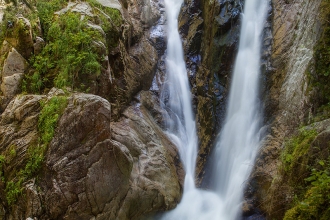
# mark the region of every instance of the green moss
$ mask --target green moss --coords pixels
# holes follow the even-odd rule
[[[41,137],[41,145],[48,145],[51,140],[52,140],[59,117],[63,112],[67,105],[67,97],[63,96],[56,96],[45,102],[41,102],[42,109],[39,117],[38,126],[39,133]]]
[[[102,5],[98,2],[95,0],[87,0],[92,6],[97,8],[107,15],[107,17],[110,21],[111,25],[117,26],[117,27],[121,25],[123,23],[123,19],[119,10],[114,8],[106,7]]]
[[[38,14],[46,41],[46,45],[40,54],[33,57],[30,61],[33,70],[26,74],[22,84],[22,91],[28,93],[43,93],[43,91],[54,87],[63,88],[70,87],[77,90],[84,91],[89,90],[88,86],[91,80],[95,80],[101,73],[101,65],[103,58],[98,55],[98,49],[94,42],[101,41],[107,45],[107,48],[112,48],[117,46],[121,35],[120,27],[123,21],[120,11],[116,9],[105,7],[93,0],[87,0],[93,7],[94,17],[85,16],[83,19],[79,13],[67,12],[58,16],[53,13],[63,8],[68,1],[64,0],[49,1],[41,0],[37,2]],[[92,28],[87,25],[90,21],[101,26],[106,34],[106,38],[98,31]]]
[[[39,0],[36,2],[36,6],[38,10],[38,17],[40,18],[40,22],[45,36],[47,36],[48,32],[49,29],[53,22],[54,13],[57,11],[58,11],[64,7],[67,3],[69,1],[65,0],[54,0],[50,1],[46,0]]]
[[[319,161],[319,164],[323,167],[320,169],[312,168],[311,175],[304,180],[308,183],[308,186],[306,187],[304,196],[302,200],[297,202],[292,208],[288,210],[285,214],[284,220],[294,220],[299,219],[303,220],[324,219],[324,220],[328,219],[330,212],[330,161],[328,158],[327,164],[323,161]]]
[[[302,175],[306,172],[307,166],[305,159],[305,157],[308,152],[310,144],[315,138],[317,134],[317,132],[313,129],[300,128],[298,135],[294,136],[290,139],[286,141],[285,146],[285,148],[281,156],[282,164],[283,164],[284,172],[290,176],[292,175],[298,177],[296,178],[301,178],[300,175],[297,176],[298,173]]]
[[[325,159],[329,153],[330,146],[314,146],[319,143],[313,143],[313,151],[309,151],[311,143],[315,138],[317,133],[311,130],[307,131],[300,131],[299,134],[288,141],[285,145],[285,149],[282,156],[283,171],[282,169],[283,183],[288,185],[292,188],[296,198],[291,204],[290,209],[285,212],[284,220],[296,220],[329,219],[330,213],[330,158]],[[307,74],[310,84],[310,90],[316,90],[315,112],[312,121],[319,121],[329,118],[330,114],[330,21],[330,0],[322,0],[321,5],[320,19],[322,26],[322,31],[319,42],[315,45],[314,52],[315,61],[314,66],[315,71],[308,71]]]
[[[69,12],[54,20],[51,24],[47,32],[47,44],[40,54],[32,58],[31,61],[34,71],[27,75],[24,80],[23,89],[27,89],[27,92],[40,93],[46,88],[50,88],[54,86],[59,88],[74,87],[79,89],[80,85],[88,75],[99,75],[101,71],[101,58],[99,58],[93,46],[93,41],[101,38],[100,33],[87,27],[87,19],[81,20],[80,14],[73,13]]]
[[[101,4],[94,0],[88,0],[89,3],[93,6],[95,10],[93,12],[97,17],[99,19],[96,19],[95,23],[99,23],[102,28],[106,34],[106,43],[109,48],[113,48],[117,46],[118,46],[119,40],[121,36],[121,29],[120,31],[121,26],[124,22],[121,13],[118,9],[111,8],[102,6]]]
[[[330,0],[323,0],[320,7],[321,11],[320,15],[320,19],[322,26],[323,31],[322,31],[319,42],[316,45],[314,49],[315,64],[315,74],[310,75],[311,83],[313,87],[317,88],[318,99],[319,105],[329,105],[330,101],[330,42]]]
[[[47,145],[39,145],[35,146],[30,146],[28,150],[28,160],[23,170],[20,171],[22,176],[26,179],[30,178],[37,175],[39,170],[41,169],[44,158],[44,155],[46,150]]]
[[[22,186],[23,180],[21,177],[18,181],[8,181],[6,184],[5,193],[6,191],[6,199],[9,206],[14,205],[12,204],[16,203],[18,197],[22,194],[23,190]]]
[[[38,123],[38,132],[40,137],[38,142],[28,148],[26,161],[23,166],[19,171],[15,173],[11,179],[7,181],[3,178],[1,179],[5,182],[6,186],[5,190],[7,203],[10,206],[16,203],[17,199],[22,195],[23,191],[23,183],[32,178],[36,177],[42,168],[45,153],[50,142],[53,138],[59,117],[61,116],[67,105],[67,97],[63,96],[56,96],[45,102],[43,101],[40,102],[42,109],[39,116]],[[3,170],[3,166],[10,163],[12,159],[16,157],[16,146],[12,145],[6,152],[6,156],[0,155],[0,177],[4,177]]]
[[[86,0],[92,6],[94,17],[82,16],[78,13],[68,12],[58,15],[53,13],[66,7],[68,0],[56,0],[50,1],[46,0],[30,1],[22,1],[31,6],[29,8],[12,5],[6,8],[0,30],[0,39],[1,43],[5,39],[12,43],[18,39],[28,31],[22,21],[18,20],[16,15],[20,14],[29,19],[32,27],[33,40],[38,36],[44,37],[46,45],[40,53],[29,60],[31,68],[23,80],[22,87],[23,93],[43,93],[54,87],[64,88],[70,87],[79,91],[84,91],[89,90],[89,85],[95,85],[101,72],[101,65],[104,58],[98,54],[100,49],[93,43],[100,41],[106,45],[107,51],[118,46],[119,41],[122,36],[122,30],[121,26],[124,21],[119,10],[103,6],[94,0]],[[88,26],[88,21],[101,26],[105,33],[105,36],[99,31]],[[39,20],[41,25],[41,31],[39,27]]]
[[[281,185],[286,185],[291,188],[295,196],[285,214],[284,219],[287,220],[294,220],[299,219],[303,220],[322,219],[328,219],[330,211],[330,158],[324,159],[319,158],[326,158],[329,152],[329,146],[318,146],[318,144],[325,144],[314,141],[318,134],[315,130],[311,129],[302,128],[297,135],[288,140],[285,144],[285,148],[281,156],[282,162],[282,167],[281,171],[282,181]]]

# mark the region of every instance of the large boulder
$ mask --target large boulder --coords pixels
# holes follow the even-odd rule
[[[6,60],[4,62],[3,68],[1,76],[1,91],[4,96],[9,99],[13,98],[16,94],[20,93],[21,82],[28,65],[27,61],[22,57],[22,55],[17,52],[16,49],[12,48],[11,49],[8,53]]]
[[[6,187],[9,180],[14,180],[15,173],[24,166],[29,156],[29,147],[39,141],[38,119],[42,107],[40,101],[46,101],[57,95],[64,95],[64,91],[52,89],[48,96],[32,95],[20,96],[13,99],[1,116],[0,125],[0,154],[7,155],[14,148],[16,153],[12,162],[5,165],[2,169],[5,179],[0,180],[0,197],[5,206],[6,216],[15,219],[37,218],[42,219],[138,219],[145,215],[174,208],[181,196],[181,185],[183,181],[183,172],[176,149],[159,126],[155,123],[148,109],[139,103],[127,109],[119,122],[110,122],[111,113],[109,102],[99,96],[84,94],[71,94],[68,98],[68,104],[57,124],[54,136],[48,147],[44,160],[41,171],[23,183],[23,196],[13,204],[6,203],[8,194]],[[145,91],[141,96],[142,103],[148,103],[147,99],[155,96]]]

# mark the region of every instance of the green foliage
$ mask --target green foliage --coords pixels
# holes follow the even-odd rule
[[[45,0],[32,1],[32,6],[36,6],[37,10],[32,10],[28,17],[36,22],[31,22],[32,26],[34,27],[39,18],[43,37],[45,39],[46,45],[39,54],[29,59],[32,68],[22,81],[22,89],[23,93],[42,93],[53,87],[63,88],[72,87],[70,88],[84,91],[89,90],[90,80],[94,80],[101,74],[101,64],[103,61],[103,57],[98,55],[100,48],[94,43],[100,41],[105,44],[107,49],[110,49],[118,46],[119,39],[123,36],[121,26],[124,21],[119,10],[103,6],[95,0],[86,0],[92,7],[95,16],[91,17],[68,11],[59,15],[53,14],[67,6],[68,0],[55,0],[51,1]],[[15,19],[19,7],[8,7],[16,12],[11,12],[4,16],[5,21]],[[99,25],[105,31],[105,35],[96,29],[88,25],[89,22]],[[7,31],[7,25],[3,23],[2,28],[5,29],[1,31],[3,38],[9,34],[15,34]],[[37,36],[41,34],[38,29],[33,27],[33,35]]]
[[[285,148],[281,156],[282,162],[282,174],[284,182],[281,184],[287,184],[293,191],[295,195],[290,207],[292,207],[285,213],[284,220],[297,220],[328,219],[330,212],[330,158],[326,159],[319,159],[328,157],[323,155],[329,155],[330,151],[329,146],[318,146],[318,144],[325,144],[322,142],[314,141],[317,136],[316,130],[303,128],[299,130],[299,134],[293,137],[285,143]]]
[[[39,55],[35,56],[31,60],[34,70],[33,74],[28,75],[25,80],[27,84],[24,84],[23,88],[28,90],[28,92],[39,93],[41,92],[43,88],[49,88],[55,86],[59,88],[71,87],[75,85],[79,86],[81,82],[88,75],[99,75],[101,71],[100,61],[94,48],[93,47],[93,41],[100,38],[100,33],[87,27],[87,19],[81,20],[80,14],[67,12],[51,22],[47,32],[47,39],[48,43]]]
[[[106,35],[106,42],[109,47],[116,47],[118,44],[120,37],[121,37],[120,28],[123,23],[123,19],[121,13],[118,9],[111,8],[102,6],[100,3],[95,0],[88,0],[89,3],[94,7],[98,9],[99,10],[94,10],[94,13],[97,14],[100,21],[96,22],[97,23],[101,23],[101,28],[105,31]]]
[[[0,164],[2,164],[5,162],[5,156],[1,155],[0,156]],[[0,166],[1,166],[2,165],[0,165]]]
[[[24,51],[27,52],[26,48],[26,44],[20,40],[25,39],[30,35],[30,29],[25,23],[23,19],[19,17],[24,17],[28,19],[30,23],[32,29],[32,33],[34,38],[41,35],[39,27],[39,20],[37,16],[36,17],[36,12],[32,9],[30,4],[25,0],[21,0],[16,7],[15,4],[7,5],[5,9],[3,9],[3,18],[0,24],[0,41],[1,43],[5,40],[11,44],[20,52]],[[0,59],[1,64],[7,55],[3,55]],[[22,2],[29,7],[23,6],[20,2]]]
[[[46,0],[39,0],[36,2],[36,6],[38,10],[38,17],[39,15],[41,25],[45,35],[47,36],[47,33],[49,29],[53,22],[53,16],[56,11],[58,11],[64,7],[68,1],[66,0],[54,0],[50,1]]]
[[[112,26],[113,25],[119,27],[123,22],[123,20],[120,11],[117,9],[107,7],[103,6],[98,2],[95,0],[87,0],[91,5],[99,9],[108,16],[105,18],[108,18]]]
[[[295,176],[298,178],[297,174],[303,175],[307,168],[307,164],[304,164],[304,160],[305,156],[309,149],[310,144],[315,138],[317,134],[316,130],[310,129],[303,128],[299,129],[299,134],[286,141],[285,145],[285,149],[282,154],[281,157],[284,170],[289,175],[295,172]]]
[[[16,16],[17,11],[13,8],[8,6],[4,12],[3,19],[1,23],[1,26],[0,39],[2,43],[5,38],[5,37],[9,35],[10,36],[14,35],[13,30],[14,32],[14,26],[10,26],[9,23],[13,25],[15,25],[17,19]]]
[[[6,184],[5,193],[6,191],[6,199],[9,206],[14,204],[17,200],[18,197],[22,194],[23,190],[22,185],[23,181],[24,180],[20,178],[18,181],[8,181]]]
[[[8,4],[9,3],[13,3],[16,7],[18,2],[16,1],[18,0],[5,0],[6,3]]]
[[[303,200],[299,202],[297,202],[295,206],[286,212],[284,219],[287,220],[294,220],[298,219],[305,220],[311,219],[310,220],[316,219],[327,220],[330,215],[330,161],[329,158],[327,162],[320,160],[319,163],[323,169],[312,168],[311,175],[304,180],[309,184],[306,190]]]
[[[63,96],[56,96],[51,98],[48,102],[41,102],[42,109],[39,118],[38,124],[38,128],[41,138],[41,144],[44,145],[48,145],[48,144],[52,139],[54,135],[55,130],[59,116],[63,112],[67,105],[67,97]]]
[[[25,177],[26,179],[34,176],[37,175],[38,171],[41,169],[44,157],[44,155],[46,148],[47,145],[36,145],[38,146],[33,146],[29,147],[28,152],[28,160],[24,168],[24,170],[21,170],[21,175]]]
[[[321,105],[326,105],[330,103],[330,80],[329,76],[330,72],[330,0],[323,0],[320,9],[321,9],[320,18],[323,30],[319,41],[314,48],[315,64],[314,66],[316,70],[314,74],[310,74],[310,77],[312,86],[317,88],[319,103]]]

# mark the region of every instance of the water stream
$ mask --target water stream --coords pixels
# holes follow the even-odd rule
[[[164,83],[162,91],[161,98],[163,105],[162,107],[167,110],[169,118],[167,121],[167,134],[175,143],[179,150],[180,157],[184,166],[186,172],[184,189],[187,191],[193,188],[195,188],[194,179],[195,166],[197,154],[197,140],[196,127],[192,110],[191,95],[184,58],[182,44],[178,29],[178,17],[183,0],[165,0],[165,8],[167,15],[168,32],[167,41],[167,48],[166,65],[167,77]]]
[[[259,133],[260,127],[260,114],[258,98],[258,87],[260,68],[261,37],[264,26],[268,4],[266,0],[245,0],[238,54],[236,60],[233,74],[225,123],[216,144],[216,148],[214,157],[216,162],[211,180],[213,185],[212,191],[197,189],[194,183],[194,177],[197,152],[197,141],[196,129],[191,104],[191,96],[183,54],[182,43],[178,31],[178,16],[183,0],[165,0],[165,7],[167,15],[168,31],[167,56],[166,60],[167,78],[162,92],[163,108],[167,110],[169,119],[167,124],[168,134],[178,147],[179,151],[186,173],[183,196],[182,200],[176,209],[165,214],[162,219],[169,220],[233,220],[240,219],[244,185],[251,171],[261,137]]]

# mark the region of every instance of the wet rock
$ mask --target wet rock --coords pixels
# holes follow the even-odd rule
[[[159,7],[155,6],[158,2],[159,1],[143,0],[141,14],[140,20],[141,18],[142,23],[148,27],[151,27],[160,17],[159,11],[157,10],[158,8]]]
[[[237,51],[240,26],[240,13],[242,9],[242,1],[236,1],[232,0],[226,1],[202,1],[190,0],[185,2],[181,13],[179,22],[180,30],[185,40],[184,43],[185,54],[187,54],[187,64],[190,82],[192,86],[194,108],[197,114],[197,126],[200,143],[197,166],[197,174],[200,180],[204,177],[204,172],[203,168],[212,150],[214,141],[220,129],[225,113],[226,98],[230,75],[233,67],[235,56]]]
[[[179,159],[176,148],[169,140],[161,130],[155,123],[144,106],[138,106],[130,107],[123,114],[127,117],[112,125],[113,138],[124,145],[128,148],[133,158],[133,170],[131,178],[132,185],[123,204],[122,210],[119,213],[119,217],[125,219],[134,219],[142,212],[149,213],[158,210],[166,210],[174,208],[181,196],[180,183],[183,179],[182,166],[180,171]],[[143,205],[139,202],[141,197],[145,198]],[[152,204],[154,211],[149,210]],[[139,205],[140,209],[135,209],[136,205]],[[178,174],[174,171],[178,168]]]
[[[117,80],[116,84],[121,87],[119,91],[118,87],[112,87],[112,93],[116,96],[110,97],[111,102],[115,103],[122,102],[121,106],[117,103],[114,114],[118,117],[118,113],[119,115],[127,105],[140,90],[149,90],[156,71],[157,64],[158,58],[157,50],[151,45],[150,41],[143,39],[141,42],[128,50],[125,49],[123,45],[120,46],[121,50],[122,64],[123,65],[117,66],[110,61],[111,67],[115,66],[113,70],[114,76]]]
[[[122,8],[122,15],[126,23],[122,25],[122,34],[123,39],[114,50],[110,51],[108,56],[111,69],[111,78],[113,79],[108,96],[113,108],[112,114],[114,120],[118,120],[120,115],[134,98],[135,95],[141,90],[148,90],[150,87],[156,71],[156,66],[158,61],[158,57],[164,53],[165,49],[164,39],[161,37],[156,39],[156,38],[151,37],[151,30],[157,25],[164,7],[162,1],[154,0],[146,0],[138,2],[132,1],[121,1],[122,5],[128,5]]]

